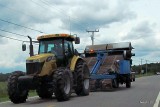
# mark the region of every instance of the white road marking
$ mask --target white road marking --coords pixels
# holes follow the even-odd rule
[[[1,102],[0,104],[3,104],[11,102],[12,101],[4,101],[6,102]]]
[[[4,102],[0,102],[0,104],[10,103],[12,101],[6,101]],[[29,97],[28,99],[38,98],[38,96],[32,96],[34,97]]]
[[[46,106],[49,107],[55,107],[55,105],[48,105],[50,106]]]
[[[147,104],[149,102],[145,101],[140,101],[141,104]]]
[[[158,107],[160,100],[160,91],[155,102],[153,107]]]

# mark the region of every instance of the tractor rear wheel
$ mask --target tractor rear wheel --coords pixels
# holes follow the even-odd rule
[[[55,90],[54,92],[56,97],[58,101],[65,101],[69,100],[71,93],[73,82],[73,77],[71,72],[69,72],[71,71],[64,68],[58,68],[55,72],[53,76],[53,80],[55,85]]]
[[[76,65],[75,71],[77,75],[77,85],[75,89],[76,94],[80,96],[84,96],[89,95],[89,90],[90,92],[89,85],[89,76],[90,74],[89,69],[86,63],[81,61],[79,61]]]
[[[9,76],[8,81],[8,86],[7,84],[8,88],[8,91],[7,89],[9,97],[9,98],[13,103],[18,104],[18,103],[22,103],[26,102],[26,101],[28,94],[28,90],[23,90],[19,89],[18,84],[18,77],[26,75],[21,71],[16,71],[14,72]]]

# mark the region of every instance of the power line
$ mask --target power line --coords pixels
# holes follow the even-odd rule
[[[66,13],[66,10],[61,9],[56,7],[56,5],[52,4],[53,5],[49,5],[50,3],[49,2],[44,0],[40,0],[41,2],[48,6],[52,7],[57,10],[63,14]],[[81,22],[79,20],[81,19],[77,18],[70,17],[70,15],[66,14],[67,16],[71,18],[76,22]],[[89,23],[85,24],[88,25],[89,25]],[[81,25],[82,25],[82,24],[81,23]],[[84,25],[83,26],[84,28]]]
[[[3,37],[9,39],[18,41],[23,42],[25,42],[29,43],[31,41],[26,41],[19,39],[14,38],[12,37],[4,36],[0,34],[0,37]],[[32,42],[36,45],[38,45],[37,42]]]
[[[63,11],[65,12],[61,12],[64,10],[60,9],[56,8],[57,7],[52,6],[47,4],[47,2],[43,0],[44,1],[40,0],[41,2],[42,3],[47,6],[52,8],[53,7],[54,9],[55,11],[55,9],[59,11],[61,13],[66,15],[67,17],[68,15],[68,19],[69,21],[71,17],[69,15],[65,14],[67,12]],[[84,28],[83,30],[86,29],[84,25],[76,23],[77,22],[79,21],[76,21],[76,20],[72,18],[74,20],[75,24],[79,25],[80,27],[81,25],[81,29]],[[31,1],[37,5],[46,9],[49,9],[36,2],[32,0]],[[48,3],[49,3],[49,2],[48,1]],[[52,11],[52,10],[51,9],[51,11]],[[64,16],[63,15],[63,17],[64,17]]]
[[[36,19],[36,18],[31,15],[27,13],[21,12],[23,11],[17,10],[16,9],[9,7],[4,6],[6,5],[0,4],[1,7],[3,7],[7,8],[12,11],[16,13],[21,13],[33,18]],[[24,26],[23,27],[27,28],[26,29],[30,28],[28,29],[31,30],[41,33],[45,33],[45,32],[31,28]],[[16,27],[18,25],[19,26],[17,23]],[[9,22],[8,20],[7,24]],[[19,25],[21,26],[23,25]],[[2,18],[2,20],[3,20],[3,19]],[[5,21],[6,21],[6,20],[5,19]],[[15,24],[15,23],[14,22],[14,24]],[[46,32],[46,34],[47,34],[47,33]]]
[[[45,33],[43,32],[42,31],[31,28],[21,25],[15,23],[2,19],[0,19],[0,21],[1,21],[11,24],[21,27],[25,28],[26,29],[27,29],[41,33]]]
[[[42,33],[45,33],[42,31],[31,28],[21,25],[15,23],[2,19],[0,19],[0,21],[1,21],[11,24],[21,27],[31,30]],[[49,4],[49,2],[41,0],[40,0],[42,3],[48,6],[52,7],[54,7],[54,10],[56,9],[57,10],[62,13],[62,10],[64,13],[63,14],[66,12],[64,10],[57,8],[54,6],[48,5]],[[14,8],[14,11],[13,10],[12,8],[6,7],[4,7],[9,9],[13,11],[13,12],[18,11],[16,12],[19,13],[23,13],[24,15],[24,13],[18,10],[16,10]],[[33,2],[37,5],[44,8],[49,9],[45,7],[36,2],[31,0]],[[76,23],[74,24],[76,24],[86,29],[84,25]],[[4,6],[3,7],[6,5],[0,4],[0,6]],[[27,14],[26,15],[33,17],[31,15]],[[70,16],[66,14],[66,15],[70,17]],[[73,20],[76,21],[76,19]],[[79,22],[78,20],[77,22]],[[73,18],[72,17],[72,19],[73,19]],[[70,20],[70,19],[69,18],[69,20]],[[71,27],[70,28],[71,30]],[[83,28],[83,30],[84,30],[84,29]]]
[[[25,35],[16,33],[2,29],[0,29],[0,31],[6,32],[12,34],[24,37],[27,37],[28,39],[28,34],[27,36]],[[34,39],[33,37],[32,39]]]
[[[27,37],[29,37],[21,34],[20,34],[12,32],[2,29],[0,29],[0,31],[6,32],[9,33],[14,34],[20,36]]]
[[[18,39],[6,36],[0,35],[2,37],[14,40],[23,42],[23,40]]]

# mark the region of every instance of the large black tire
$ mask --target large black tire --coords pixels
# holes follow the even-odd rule
[[[90,78],[90,92],[92,92],[96,91],[97,87],[96,88],[97,84],[97,80],[91,80]]]
[[[133,77],[133,83],[135,80],[135,73]]]
[[[73,84],[73,77],[71,72],[70,71],[70,70],[62,68],[58,68],[55,72],[53,76],[53,80],[55,84],[55,90],[54,92],[57,100],[60,101],[65,101],[69,100],[70,97]]]
[[[126,88],[130,88],[131,86],[131,84],[130,75],[127,75],[126,80]]]
[[[85,62],[81,61],[80,61],[76,64],[75,71],[77,75],[77,86],[75,88],[75,93],[79,96],[84,96],[89,95],[89,90],[90,92],[89,85],[89,76],[90,74],[89,69]]]
[[[53,92],[54,91],[50,89],[46,86],[48,85],[42,85],[36,89],[36,91],[39,97],[43,99],[45,99],[52,98]]]
[[[8,86],[7,84],[8,88],[7,90],[8,92],[9,98],[12,102],[16,104],[21,103],[27,102],[26,101],[26,100],[28,96],[28,90],[20,90],[18,86],[18,77],[26,75],[21,71],[16,71],[14,72],[9,76],[8,81]]]
[[[113,89],[114,88],[119,88],[119,83],[117,79],[113,79],[112,82]]]

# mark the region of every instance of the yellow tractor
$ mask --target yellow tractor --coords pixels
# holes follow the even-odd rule
[[[29,90],[36,90],[37,93],[39,97],[43,99],[50,98],[51,98],[53,94],[54,94],[57,100],[60,101],[64,101],[69,100],[70,96],[73,91],[79,96],[84,96],[89,95],[89,77],[90,73],[88,67],[86,63],[79,55],[79,54],[76,49],[74,49],[72,41],[76,42],[74,43],[79,45],[80,41],[79,37],[76,37],[72,35],[66,34],[52,34],[48,35],[42,35],[37,38],[39,45],[38,55],[34,55],[33,50],[32,39],[28,36],[30,40],[30,47],[29,45],[30,53],[30,57],[26,59],[26,73],[25,73],[21,71],[14,71],[10,76],[8,79],[8,93],[10,100],[14,103],[23,103],[26,101],[28,94]],[[26,46],[24,43],[22,46],[22,50],[24,51],[26,50]]]

